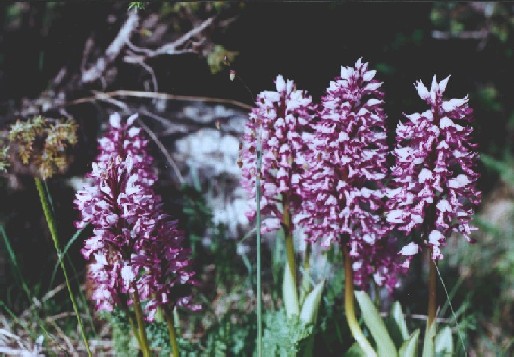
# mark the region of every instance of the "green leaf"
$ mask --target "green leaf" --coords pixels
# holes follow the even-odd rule
[[[410,340],[407,326],[403,312],[400,303],[396,301],[392,304],[390,315],[396,323],[403,339],[404,341],[408,339]]]
[[[88,223],[86,226],[76,231],[74,234],[67,243],[64,248],[61,252],[57,252],[58,254],[58,259],[56,263],[55,264],[51,277],[49,286],[52,287],[55,280],[55,278],[58,268],[60,265],[63,259],[65,258],[68,251],[75,241],[79,238],[81,234],[89,225]]]
[[[357,300],[361,311],[362,316],[366,325],[370,331],[377,345],[378,355],[381,356],[397,356],[397,350],[392,340],[378,311],[369,297],[364,291],[356,291],[355,294]]]
[[[314,287],[314,288],[307,296],[301,309],[300,318],[305,324],[315,324],[320,303],[324,286],[324,281],[322,281]]]
[[[365,357],[365,353],[364,352],[361,348],[357,342],[356,341],[344,355],[344,357]]]
[[[448,356],[452,356],[454,352],[453,346],[453,342],[451,329],[449,326],[445,326],[437,335],[435,339],[435,351],[437,355]]]
[[[287,317],[290,317],[294,315],[299,316],[300,312],[296,289],[296,285],[293,278],[288,262],[286,261],[284,270],[283,289],[283,299]]]
[[[433,357],[435,354],[434,338],[436,333],[436,322],[434,321],[430,327],[426,329],[424,340],[423,348],[422,357]]]
[[[417,357],[418,342],[420,331],[418,328],[402,345],[400,348],[399,353],[399,357]]]

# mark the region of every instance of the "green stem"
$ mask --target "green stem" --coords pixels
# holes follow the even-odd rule
[[[142,351],[144,357],[150,357],[151,354],[146,333],[142,310],[138,290],[134,283],[133,286],[134,292],[132,295],[137,324],[139,332],[139,337],[138,341],[140,342],[140,347]]]
[[[427,328],[430,327],[436,316],[436,291],[437,287],[436,280],[436,264],[432,257],[432,250],[430,249],[428,253],[429,267],[429,279],[428,283],[429,287],[428,308]]]
[[[347,247],[344,243],[342,247],[344,257],[345,275],[345,303],[344,301],[346,318],[350,329],[353,336],[363,351],[366,356],[377,356],[371,345],[364,335],[356,318],[354,303],[353,275],[352,272],[352,262]]]
[[[72,290],[71,285],[64,262],[61,258],[60,247],[56,226],[56,224],[50,209],[48,200],[44,189],[42,180],[36,177],[34,179],[47,224],[51,235],[61,268],[63,272],[66,284],[73,307],[85,346],[88,356],[92,356],[81,317],[80,316],[75,298]]]
[[[310,278],[310,260],[311,252],[312,248],[310,243],[306,243],[306,245],[303,266],[303,271],[301,291],[300,298],[300,305],[303,305],[303,302],[310,291],[310,285],[311,287]]]
[[[170,346],[172,347],[172,351],[171,356],[175,357],[179,357],[179,348],[177,342],[176,333],[173,314],[166,308],[164,308],[164,313],[168,329],[169,334]]]
[[[262,272],[261,261],[261,206],[260,208],[261,194],[260,179],[262,163],[262,146],[259,132],[257,152],[257,164],[256,187],[256,232],[257,264],[256,270],[257,272],[257,294],[256,298],[257,328],[257,357],[262,357],[262,291],[261,272]]]
[[[287,260],[290,271],[294,284],[296,284],[296,267],[294,246],[293,237],[292,230],[293,232],[292,226],[290,210],[289,204],[287,200],[288,199],[284,199],[283,210],[283,224],[284,228]],[[298,297],[297,292],[295,287],[294,291],[294,295],[297,306],[298,304]]]

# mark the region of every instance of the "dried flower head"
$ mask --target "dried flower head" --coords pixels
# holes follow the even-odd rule
[[[415,239],[402,249],[401,254],[407,257],[411,257],[420,251],[422,247],[430,247],[432,252],[432,260],[441,259],[443,256],[440,249],[453,232],[461,234],[469,241],[472,228],[470,223],[475,207],[479,204],[481,195],[476,188],[476,182],[479,176],[476,170],[477,159],[476,146],[471,139],[472,129],[469,125],[472,120],[472,110],[468,105],[468,98],[444,100],[443,97],[449,77],[438,83],[434,75],[430,92],[421,81],[414,83],[419,95],[430,107],[426,112],[406,115],[407,120],[403,123],[399,123],[396,131],[397,141],[395,150],[396,164],[392,171],[394,187],[389,193],[389,206],[388,221],[407,233],[416,232]]]
[[[19,160],[19,166],[23,167],[35,175],[43,179],[47,179],[58,173],[64,173],[70,162],[68,151],[69,147],[77,143],[77,125],[73,120],[69,120],[62,122],[54,121],[38,116],[24,122],[18,121],[11,126],[8,136],[9,138],[9,150],[14,154],[9,157],[13,160]]]

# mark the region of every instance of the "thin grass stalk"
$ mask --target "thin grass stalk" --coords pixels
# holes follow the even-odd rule
[[[41,178],[34,178],[36,187],[37,188],[40,200],[45,217],[56,251],[64,276],[69,295],[77,320],[88,356],[92,356],[81,317],[80,316],[75,298],[64,262],[61,258],[60,247],[56,226],[55,220],[50,209],[47,194],[46,196],[43,184]]]
[[[4,244],[8,253],[10,262],[14,269],[13,269],[22,286],[22,288],[26,295],[30,304],[32,301],[32,295],[25,280],[24,279],[15,254],[7,235],[5,229],[3,225],[0,225],[0,232],[3,238]]]
[[[6,249],[9,255],[9,258],[14,270],[20,281],[23,290],[27,296],[28,304],[33,304],[33,299],[32,294],[24,278],[17,260],[14,250],[11,245],[8,237],[2,224],[0,224],[0,232],[3,238]],[[42,330],[47,337],[50,337],[49,333],[43,324],[43,322],[40,317],[38,309],[33,308],[33,305],[29,306],[33,318],[36,320],[38,325]],[[30,332],[32,338],[37,336],[31,329]],[[0,302],[7,310],[7,307],[1,300]]]
[[[257,138],[257,163],[256,186],[256,234],[257,266],[256,270],[257,274],[257,294],[256,298],[257,328],[257,357],[262,357],[262,289],[261,274],[262,270],[261,261],[261,209],[260,205],[261,197],[260,183],[262,163],[262,142],[260,130],[259,130]]]
[[[351,258],[349,254],[348,249],[345,244],[342,244],[343,256],[344,256],[345,276],[345,297],[344,301],[346,318],[350,329],[353,336],[367,357],[378,356],[367,339],[364,335],[360,327],[355,314],[354,295],[353,281],[352,264]]]

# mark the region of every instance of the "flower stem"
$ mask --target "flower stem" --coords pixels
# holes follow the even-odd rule
[[[61,268],[63,271],[64,276],[69,295],[77,320],[88,356],[92,356],[87,338],[86,336],[84,327],[78,309],[75,297],[73,293],[67,271],[63,259],[61,259],[61,253],[55,220],[51,211],[47,195],[45,193],[42,180],[38,177],[34,178],[39,197],[48,227],[51,235]]]
[[[261,209],[260,205],[261,197],[261,187],[260,181],[262,162],[262,145],[259,131],[257,150],[257,164],[256,187],[256,231],[257,265],[256,269],[257,271],[257,294],[256,298],[257,328],[257,357],[262,357],[262,307],[261,276],[262,269],[261,264]]]
[[[306,243],[303,266],[303,270],[302,283],[300,297],[300,305],[302,305],[307,295],[310,291],[310,275],[309,277],[310,269],[310,262],[311,250],[312,248],[310,243]]]
[[[436,315],[436,291],[437,287],[436,282],[436,264],[432,257],[432,251],[430,250],[428,255],[429,265],[429,277],[428,286],[429,290],[427,316],[428,314],[427,323],[428,328],[435,319]]]
[[[139,333],[139,337],[138,341],[140,342],[140,347],[142,351],[144,357],[150,357],[151,354],[146,334],[145,327],[141,305],[137,288],[134,283],[133,285],[134,292],[132,295],[133,302]]]
[[[170,345],[172,348],[172,352],[171,356],[175,357],[179,357],[179,348],[177,342],[175,327],[173,314],[174,313],[170,312],[168,308],[164,308],[164,313],[168,329],[169,335]]]
[[[295,255],[293,238],[292,229],[290,209],[287,199],[284,199],[283,210],[283,222],[284,228],[287,260],[290,271],[292,277],[292,281],[296,284],[296,270]],[[298,298],[296,288],[295,289],[294,295],[298,306]]]
[[[376,352],[373,349],[369,342],[364,335],[359,325],[355,315],[353,282],[352,263],[346,244],[342,244],[343,256],[344,256],[345,276],[345,313],[348,324],[353,336],[363,351],[366,356],[377,356]]]

